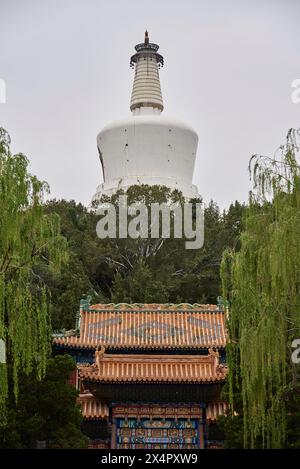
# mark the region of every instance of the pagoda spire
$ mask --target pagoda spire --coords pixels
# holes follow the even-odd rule
[[[145,34],[144,42],[136,45],[135,47],[136,53],[131,58],[130,63],[131,67],[135,67],[135,74],[131,98],[130,108],[132,112],[144,107],[156,109],[160,112],[164,109],[159,76],[159,69],[164,63],[163,57],[157,53],[159,46],[156,44],[149,42],[149,35],[146,29]]]

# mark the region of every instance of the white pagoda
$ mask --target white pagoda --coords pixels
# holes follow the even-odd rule
[[[144,42],[135,46],[136,53],[131,57],[130,64],[135,69],[135,73],[131,98],[130,108],[132,115],[125,119],[116,121],[104,127],[97,136],[97,143],[102,169],[104,182],[98,186],[92,202],[98,201],[102,195],[110,196],[120,189],[127,190],[130,186],[143,184],[164,186],[181,191],[184,196],[189,199],[199,196],[197,187],[192,183],[198,140],[197,133],[188,125],[176,119],[163,117],[162,113],[164,109],[159,76],[159,68],[163,66],[164,58],[157,52],[160,46],[149,42],[148,32],[146,30]]]

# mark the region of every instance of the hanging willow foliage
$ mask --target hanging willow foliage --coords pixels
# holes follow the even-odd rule
[[[50,345],[50,328],[47,293],[41,280],[34,272],[34,267],[37,262],[47,262],[52,271],[58,271],[61,263],[66,257],[66,247],[65,240],[60,234],[59,218],[43,215],[43,196],[48,190],[47,185],[28,172],[28,159],[22,154],[12,155],[10,149],[10,138],[4,129],[0,129],[0,338],[4,342],[6,350],[6,363],[0,363],[0,422],[5,422],[6,401],[8,393],[8,374],[16,399],[18,394],[18,377],[21,370],[27,374],[32,371],[36,371],[38,378],[42,377],[45,370],[46,360]]]
[[[284,395],[293,374],[293,366],[291,362],[291,345],[293,338],[300,338],[300,168],[297,159],[299,148],[297,141],[300,131],[290,130],[287,136],[287,143],[278,150],[273,158],[255,155],[250,161],[249,167],[254,186],[250,198],[245,220],[245,229],[241,236],[241,248],[239,252],[224,252],[221,270],[223,294],[230,302],[228,359],[229,363],[229,390],[232,413],[237,409],[234,397],[236,390],[240,390],[242,395],[242,407],[244,430],[244,447],[280,448],[284,445],[286,433],[286,412]]]

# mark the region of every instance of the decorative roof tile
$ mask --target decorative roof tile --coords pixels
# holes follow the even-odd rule
[[[100,402],[90,393],[84,393],[80,394],[77,401],[80,405],[82,414],[84,418],[89,420],[96,419],[103,419],[108,418],[109,414],[109,409],[106,403]]]
[[[135,349],[190,349],[215,347],[222,348],[226,346],[225,312],[215,305],[183,304],[178,305],[162,304],[135,304],[131,305],[125,304],[100,304],[81,309],[80,335],[67,336],[54,338],[54,342],[57,346],[95,349],[101,345],[114,349],[128,348]]]
[[[228,368],[223,365],[219,364],[219,353],[212,350],[206,355],[161,355],[127,354],[106,354],[103,347],[100,351],[96,351],[96,362],[92,365],[86,365],[78,366],[79,372],[79,377],[81,381],[95,381],[105,383],[188,383],[194,384],[199,383],[208,383],[223,382],[226,378]]]

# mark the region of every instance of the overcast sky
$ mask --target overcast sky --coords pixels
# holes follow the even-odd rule
[[[283,141],[289,127],[300,127],[300,104],[294,104],[291,99],[291,82],[300,77],[300,0],[294,0],[100,0],[0,0],[0,79],[5,80],[7,89],[6,104],[0,104],[0,124],[10,132],[13,152],[22,151],[30,158],[32,172],[50,184],[52,197],[70,199],[88,204],[102,178],[96,144],[96,135],[108,122],[130,115],[129,104],[134,72],[128,66],[135,44],[143,41],[144,31],[148,27],[151,42],[160,44],[160,53],[165,57],[165,65],[160,74],[166,115],[176,117],[192,125],[199,135],[199,142],[194,180],[206,202],[213,198],[223,209],[236,199],[246,200],[250,186],[247,168],[249,158],[254,153],[272,154]]]

